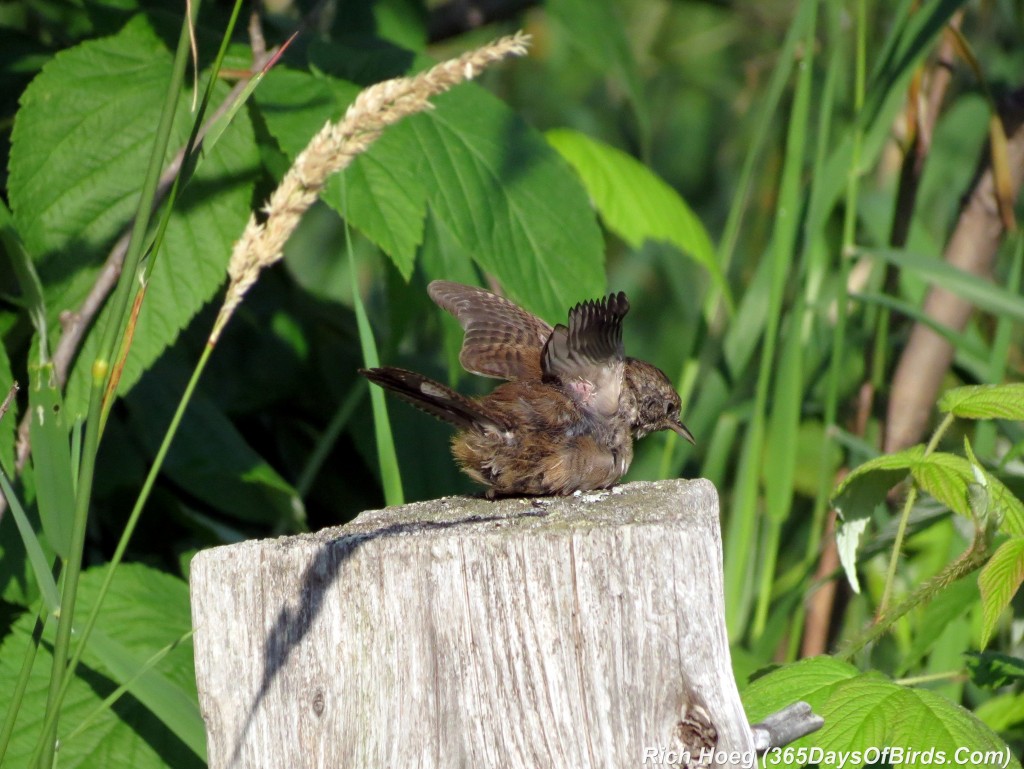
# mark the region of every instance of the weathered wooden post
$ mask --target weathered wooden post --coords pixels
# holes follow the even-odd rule
[[[498,767],[507,768],[750,765],[755,739],[741,706],[731,668],[725,627],[717,493],[708,481],[633,483],[610,491],[565,498],[486,500],[454,497],[364,513],[349,525],[308,535],[242,543],[201,552],[192,562],[191,587],[199,695],[208,733],[210,767]]]

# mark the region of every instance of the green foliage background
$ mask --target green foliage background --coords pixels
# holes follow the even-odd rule
[[[64,389],[47,387],[46,361],[135,212],[171,70],[182,10],[157,3],[22,1],[0,4],[0,149],[3,153],[0,385],[19,380],[23,389],[0,423],[0,459],[12,504],[0,520],[0,691],[19,691],[3,766],[29,766],[42,734],[56,623],[48,622],[32,665],[32,625],[56,603],[49,565],[67,566],[82,471],[95,478],[91,492],[76,619],[106,596],[61,710],[59,766],[94,766],[114,755],[141,767],[203,765],[205,754],[189,642],[188,561],[202,547],[335,525],[384,503],[475,491],[447,456],[448,428],[400,404],[388,403],[398,475],[382,469],[366,384],[355,373],[368,351],[356,314],[365,311],[379,358],[482,393],[490,386],[458,370],[459,330],[425,296],[428,280],[495,281],[512,299],[554,323],[576,302],[623,289],[632,299],[625,348],[664,369],[679,387],[696,448],[660,434],[641,441],[627,480],[704,476],[717,483],[722,502],[729,632],[750,719],[805,698],[834,725],[803,742],[838,750],[886,744],[1020,750],[1024,742],[1024,670],[1018,588],[1024,578],[1021,389],[954,390],[937,410],[932,444],[878,457],[892,373],[928,285],[944,285],[978,307],[965,331],[945,331],[957,351],[944,388],[1021,380],[1021,241],[1005,240],[990,283],[949,270],[940,259],[984,152],[993,104],[1024,84],[1024,9],[1019,2],[699,2],[695,0],[548,0],[510,19],[428,43],[438,3],[344,1],[306,28],[201,154],[160,235],[129,356],[94,458],[82,438],[103,331],[119,321],[108,302],[85,336]],[[398,123],[329,186],[288,244],[283,262],[264,273],[215,347],[119,569],[103,587],[111,557],[217,314],[231,246],[311,135],[350,104],[362,86],[417,70],[521,27],[533,35],[532,52],[436,99],[434,109]],[[963,35],[911,208],[897,200],[909,105],[940,68],[935,56],[953,19]],[[808,600],[824,585],[837,586],[824,648],[835,652],[893,600],[913,603],[853,656],[801,660]],[[835,503],[859,535],[841,539],[846,570],[862,589],[854,594],[841,570],[816,573],[830,541],[831,492],[852,471]],[[211,5],[198,18],[199,88],[204,90],[229,10]],[[32,428],[33,460],[15,470],[16,425],[35,406],[61,417]],[[185,144],[194,120],[192,83],[184,80],[164,162]],[[296,7],[262,18],[268,46],[283,43],[307,9]],[[251,46],[238,30],[223,62],[229,73],[251,66]],[[909,476],[914,490],[886,503],[886,491]],[[214,84],[211,109],[228,97],[231,80]],[[875,403],[857,419],[858,397],[870,389]],[[892,243],[894,221],[908,224],[906,243]]]

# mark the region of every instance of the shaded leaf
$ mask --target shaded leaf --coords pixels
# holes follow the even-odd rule
[[[166,756],[174,756],[174,766],[197,767],[205,766],[205,731],[198,707],[190,640],[171,651],[158,665],[133,683],[129,693],[91,722],[88,728],[72,740],[62,742],[59,755],[60,767],[130,766],[142,769],[166,767]],[[113,691],[126,672],[130,675],[151,655],[188,632],[191,625],[186,582],[140,564],[121,565],[97,624],[117,637],[97,631],[69,689],[61,715],[61,736],[69,733]],[[39,649],[15,731],[6,757],[12,766],[27,766],[42,724],[52,661],[46,642]],[[29,612],[21,615],[0,647],[0,690],[12,691],[35,615]],[[80,617],[94,601],[104,571],[91,569],[83,574],[80,587]],[[113,672],[108,663],[125,669]]]
[[[971,681],[982,688],[996,689],[1019,682],[1024,681],[1024,659],[997,652],[988,651],[984,652],[966,652],[967,667],[971,674]]]
[[[832,503],[845,519],[867,516],[878,505],[884,503],[886,495],[891,488],[906,476],[917,461],[924,456],[924,446],[918,445],[901,451],[876,457],[860,465],[845,477],[833,493]]]
[[[192,398],[161,471],[201,500],[243,521],[288,522],[295,531],[304,527],[304,508],[294,489],[248,443],[224,413],[199,389]],[[138,388],[126,400],[129,411],[139,431],[139,439],[152,455],[157,451],[178,399],[185,386],[187,366],[174,349],[140,383]]]

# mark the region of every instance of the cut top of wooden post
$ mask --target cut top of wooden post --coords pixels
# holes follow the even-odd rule
[[[712,483],[699,480],[637,483],[574,497],[499,500],[449,498],[364,513],[350,524],[308,535],[241,543],[200,552],[191,563],[191,586],[198,688],[208,734],[209,767],[578,767],[751,765],[753,742],[733,678],[725,626],[718,499]]]

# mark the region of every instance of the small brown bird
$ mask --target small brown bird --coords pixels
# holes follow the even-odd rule
[[[569,311],[568,325],[552,326],[500,296],[478,288],[446,281],[433,281],[427,288],[432,299],[459,321],[465,331],[459,362],[471,373],[507,380],[488,395],[472,399],[420,374],[392,367],[359,370],[362,375],[426,412],[460,428],[452,442],[452,452],[461,468],[473,479],[488,487],[487,495],[568,495],[574,492],[612,487],[626,472],[633,456],[632,441],[657,430],[672,429],[692,443],[694,438],[680,419],[681,400],[666,375],[651,364],[624,356],[621,323],[630,306],[624,293],[612,294],[605,299],[580,303]]]

